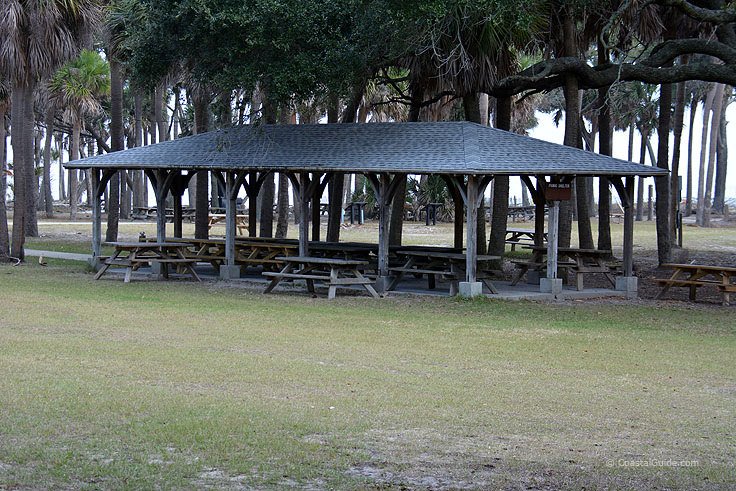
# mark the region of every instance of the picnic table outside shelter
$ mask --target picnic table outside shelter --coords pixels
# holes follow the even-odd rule
[[[689,299],[694,302],[696,298],[697,289],[701,287],[714,287],[721,291],[722,295],[722,304],[727,307],[730,303],[730,293],[736,292],[736,268],[730,267],[710,265],[690,264],[664,264],[661,266],[673,268],[673,273],[669,278],[659,279],[652,280],[660,284],[662,288],[654,299],[659,299],[672,287],[689,287]]]
[[[155,242],[141,241],[137,242],[108,242],[104,244],[115,248],[111,257],[102,259],[102,267],[93,278],[96,280],[103,276],[108,270],[110,266],[122,266],[126,267],[124,282],[129,283],[133,271],[146,264],[159,264],[162,277],[169,278],[169,265],[182,266],[196,281],[202,281],[194,268],[197,260],[185,257],[185,249],[188,244],[181,242]]]

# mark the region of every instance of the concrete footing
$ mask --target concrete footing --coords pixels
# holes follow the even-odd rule
[[[483,295],[483,282],[458,282],[458,295],[467,298],[471,298]]]
[[[101,264],[98,257],[91,257],[87,259],[87,262],[89,266],[93,271],[97,271],[101,268]]]
[[[629,277],[623,276],[617,276],[616,279],[616,290],[618,291],[625,292],[627,297],[634,298],[638,296],[638,278],[634,276]]]
[[[562,278],[540,278],[540,291],[543,293],[547,293],[558,294],[562,292]]]
[[[241,270],[240,266],[236,265],[221,265],[219,269],[219,278],[222,280],[226,280],[239,279],[241,276]]]
[[[393,277],[387,276],[377,276],[375,283],[374,288],[378,294],[387,292]]]
[[[161,263],[153,262],[152,262],[150,267],[151,267],[152,274],[156,276],[160,276],[163,272],[163,268]]]

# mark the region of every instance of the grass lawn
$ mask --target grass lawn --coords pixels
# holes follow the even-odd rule
[[[82,264],[48,259],[49,265],[0,266],[0,487],[133,489],[227,487],[323,489],[403,488],[705,488],[722,489],[736,486],[736,320],[731,309],[675,304],[582,303],[566,304],[513,303],[483,300],[468,302],[445,298],[394,298],[342,297],[335,301],[281,293],[270,295],[218,283],[93,281]],[[688,466],[650,465],[686,461]]]

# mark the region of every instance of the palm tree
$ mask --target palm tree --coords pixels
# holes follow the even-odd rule
[[[9,74],[13,102],[11,112],[12,138],[15,172],[15,201],[11,255],[21,260],[25,257],[23,249],[27,202],[33,181],[33,92],[39,82],[50,75],[62,64],[76,55],[81,45],[88,40],[90,32],[99,18],[99,2],[95,0],[4,0],[0,6],[0,30],[3,40],[0,56],[0,70]]]
[[[0,262],[8,260],[9,254],[9,236],[7,224],[6,196],[7,190],[7,183],[6,156],[6,114],[10,104],[10,94],[4,78],[0,77]]]
[[[80,135],[84,121],[84,116],[97,114],[102,110],[98,99],[110,92],[110,69],[108,64],[96,51],[83,50],[79,57],[61,67],[54,75],[49,85],[51,91],[59,106],[65,108],[64,115],[73,128],[70,155],[70,160],[75,160],[79,158]],[[70,212],[70,217],[74,218],[77,207],[77,187],[75,170],[71,170],[69,182]]]

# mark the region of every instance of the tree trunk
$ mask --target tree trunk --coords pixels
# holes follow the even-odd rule
[[[70,219],[75,219],[78,205],[78,188],[77,169],[69,169],[69,191],[70,213]],[[71,161],[79,159],[79,150],[81,127],[81,118],[76,116],[73,125],[72,138],[70,144],[70,153],[69,160]]]
[[[50,102],[45,116],[46,136],[44,144],[44,158],[43,181],[43,192],[45,207],[46,218],[54,218],[53,200],[51,190],[51,143],[54,127],[55,106]],[[0,117],[0,124],[4,125],[4,120]]]
[[[35,115],[33,111],[33,104],[31,101],[30,108],[24,112],[24,117],[28,118],[30,113],[31,122],[26,124],[31,124],[29,134],[31,134],[29,167],[27,168],[26,181],[26,204],[27,208],[25,220],[25,229],[26,237],[38,237],[38,222],[37,218],[39,191],[39,177],[36,173],[37,166],[40,164],[41,153],[40,148],[40,133],[35,130]]]
[[[670,197],[671,193],[669,176],[655,177],[656,200],[656,220],[658,255],[659,264],[669,263],[671,259],[672,238],[670,223]],[[657,130],[658,138],[657,167],[667,170],[669,169],[669,135],[671,127],[672,92],[672,84],[660,84],[659,117]]]
[[[260,225],[259,232],[261,237],[273,237],[273,207],[275,199],[275,190],[274,175],[270,174],[264,181],[259,194],[259,200],[261,205],[260,214]],[[268,95],[264,93],[263,100],[263,119],[266,124],[275,124],[277,121],[277,107],[269,99]]]
[[[7,164],[7,135],[5,123],[5,117],[8,105],[0,105],[0,262],[7,261],[10,253],[10,240],[7,222],[7,210],[6,206],[7,188],[7,176],[6,172]]]
[[[110,134],[111,138],[110,147],[111,152],[124,150],[123,117],[123,107],[122,94],[123,86],[120,63],[109,55],[110,65],[111,83],[110,94],[111,100],[110,123]],[[109,185],[108,202],[106,203],[107,213],[106,241],[116,241],[118,236],[118,228],[122,199],[125,195],[126,183],[125,176],[126,170],[120,170],[110,180]]]
[[[135,147],[143,146],[143,135],[144,133],[142,120],[143,106],[142,95],[140,91],[136,90],[134,94],[134,108],[135,130]],[[146,195],[145,190],[147,186],[146,179],[142,171],[136,170],[134,173],[134,179],[133,202],[135,207],[145,207],[148,205],[147,200],[143,197]],[[190,207],[194,202],[194,195],[190,195]]]
[[[155,98],[153,102],[154,108],[154,114],[158,130],[158,141],[161,142],[169,140],[167,114],[164,113],[166,101],[165,98],[166,86],[161,82],[156,85],[154,92]]]
[[[64,138],[63,133],[59,132],[56,137],[56,146],[58,155],[59,175],[59,201],[66,201],[67,197],[65,182],[65,171],[63,165],[63,160]]]
[[[599,219],[598,232],[598,250],[612,250],[612,244],[610,222],[610,190],[608,178],[601,176],[599,179],[599,189],[598,212]],[[612,156],[612,128],[610,108],[607,102],[609,87],[605,87],[598,90],[599,106],[599,153],[603,155]],[[599,55],[599,63],[608,61],[608,56],[604,46],[599,42],[599,53],[603,50],[603,56]]]
[[[289,203],[289,180],[286,173],[280,172],[278,175],[278,192],[277,213],[276,238],[286,238],[288,233]],[[279,123],[287,125],[292,123],[292,113],[291,108],[285,104],[280,109],[280,114]]]
[[[344,181],[342,175],[335,175],[328,183],[329,204],[328,209],[328,224],[326,241],[339,242],[340,225],[342,214],[342,201]],[[342,123],[354,123],[365,91],[365,82],[360,82],[353,87],[350,99],[349,99],[342,115]]]
[[[727,108],[730,102],[730,98],[733,88],[729,86],[726,86],[722,103],[721,114],[719,125],[715,181],[715,187],[713,201],[713,210],[718,213],[722,213],[724,209],[727,166],[727,139],[726,128],[727,122],[725,117]]]
[[[489,255],[499,256],[503,257],[505,252],[505,242],[508,214],[509,177],[498,175],[493,179],[491,221],[491,227],[487,251]],[[509,97],[495,99],[495,127],[502,130],[510,131],[511,127],[512,113],[512,99]],[[501,266],[501,260],[495,267]]]
[[[709,160],[705,187],[704,202],[705,211],[704,214],[703,226],[710,226],[710,221],[712,208],[712,204],[711,200],[715,168],[715,156],[717,149],[718,136],[720,131],[720,126],[721,114],[723,106],[724,84],[718,83],[714,97],[713,110],[710,131]]]
[[[564,145],[581,149],[581,139],[579,126],[581,118],[581,98],[578,80],[573,73],[564,74],[564,82],[563,91],[565,99],[565,124]],[[558,243],[560,247],[569,247],[570,243],[572,227],[572,200],[560,202],[559,216]],[[574,22],[569,14],[564,12],[563,29],[564,56],[578,56],[578,51],[576,43],[576,35]]]
[[[670,221],[672,237],[676,237],[677,223],[677,219],[679,211],[681,191],[680,186],[679,174],[680,152],[684,119],[685,97],[685,90],[686,82],[679,82],[676,87],[675,108],[674,112],[673,129],[674,136],[670,186],[671,193],[670,204]],[[674,248],[676,245],[676,241],[672,240]],[[683,60],[684,64],[687,61]]]
[[[693,129],[698,102],[693,96],[690,104],[689,115],[688,140],[687,170],[686,189],[686,201],[685,216],[689,216],[692,215],[693,209],[693,164],[692,160],[693,144]]]
[[[195,203],[195,238],[204,240],[208,239],[209,234],[209,230],[208,226],[209,222],[208,185],[209,184],[208,171],[199,171],[196,176]],[[209,126],[208,105],[208,98],[199,94],[193,97],[193,101],[195,120],[195,134],[200,134],[206,132]]]
[[[32,124],[27,123],[34,118],[25,116],[26,111],[32,111],[32,102],[33,92],[32,88],[18,83],[14,83],[12,89],[11,123],[12,127],[11,140],[14,158],[14,206],[12,240],[10,252],[11,256],[20,260],[24,260],[25,225],[27,205],[26,200],[26,189],[27,169],[32,158]]]
[[[403,185],[400,185],[395,194],[392,201],[391,207],[389,229],[389,245],[401,246],[403,233],[404,203],[406,202],[407,182],[408,177],[404,181]],[[415,81],[410,84],[410,91],[412,102],[409,108],[408,122],[418,122],[420,117],[421,103],[424,97],[424,88],[422,84]]]
[[[473,122],[479,124],[483,124],[482,114],[480,108],[480,99],[477,93],[463,95],[463,105],[466,121]],[[480,201],[477,217],[477,230],[476,234],[477,240],[477,254],[481,255],[486,253],[486,239],[485,200],[483,197]]]
[[[704,204],[706,171],[707,142],[708,134],[709,115],[713,105],[717,84],[713,83],[711,86],[703,106],[703,125],[701,139],[701,146],[698,187],[698,193],[696,207],[696,224],[700,226],[704,225],[704,216],[705,208]]]

